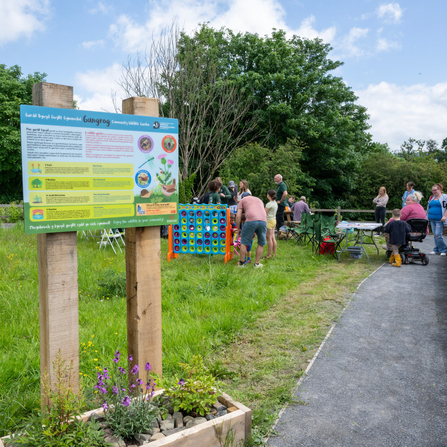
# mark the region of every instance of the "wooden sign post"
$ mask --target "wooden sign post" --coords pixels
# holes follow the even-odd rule
[[[79,388],[79,329],[78,306],[77,232],[38,234],[37,239],[39,291],[40,343],[40,363],[41,377],[46,369],[52,382],[54,381],[53,372],[53,362],[60,349],[63,358],[74,363],[74,377],[71,383],[72,390],[76,393]],[[73,108],[73,88],[56,84],[41,83],[33,85],[33,105],[71,109]],[[42,406],[46,403],[42,399]]]
[[[151,227],[127,228],[125,233],[126,255],[127,310],[127,332],[128,352],[133,358],[132,366],[137,363],[140,367],[140,378],[145,381],[146,377],[144,369],[145,363],[149,362],[152,367],[151,371],[162,375],[162,326],[161,303],[161,269],[160,226],[152,226]],[[150,116],[159,116],[157,99],[134,97],[122,101],[122,113]]]

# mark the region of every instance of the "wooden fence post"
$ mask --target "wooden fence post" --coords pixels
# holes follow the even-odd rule
[[[147,361],[153,366],[151,371],[162,375],[162,326],[161,303],[161,271],[160,226],[151,227],[126,228],[125,236],[126,250],[127,315],[127,332],[128,354],[133,357],[132,366],[137,363],[140,367],[139,376],[143,381],[146,377],[144,367]],[[122,113],[158,117],[158,99],[133,97],[122,101]]]
[[[339,205],[337,208],[337,221],[340,222],[341,220],[341,208]]]
[[[52,382],[54,381],[52,364],[60,349],[63,358],[69,362],[73,360],[74,365],[73,372],[74,377],[71,383],[71,389],[76,393],[79,388],[79,332],[78,299],[77,237],[77,232],[67,232],[63,233],[37,234],[39,294],[40,342],[40,364],[41,376],[47,371]],[[73,87],[47,83],[33,84],[33,105],[71,109],[73,108]],[[46,404],[42,394],[42,405]]]

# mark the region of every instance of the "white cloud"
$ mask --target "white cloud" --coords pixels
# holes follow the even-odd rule
[[[401,44],[397,42],[393,41],[390,41],[384,38],[379,38],[377,42],[376,50],[377,52],[388,51],[392,49],[397,49],[395,50],[401,49]]]
[[[293,31],[293,33],[298,35],[302,37],[306,37],[312,39],[319,37],[319,38],[323,39],[326,43],[330,43],[334,40],[336,33],[336,28],[335,26],[319,31],[313,28],[312,24],[315,22],[315,18],[312,14],[311,16],[303,20],[300,26],[297,30]]]
[[[197,28],[199,23],[209,22],[210,26],[218,29],[224,26],[236,32],[246,32],[257,33],[261,35],[270,34],[273,28],[285,30],[289,34],[296,34],[302,37],[312,38],[319,37],[329,43],[334,39],[336,32],[335,26],[319,31],[314,28],[315,17],[311,16],[303,19],[298,28],[292,28],[286,24],[286,13],[278,0],[229,0],[222,2],[187,0],[182,1],[178,0],[150,2],[148,18],[141,22],[137,22],[124,13],[109,27],[109,34],[124,51],[130,52],[143,51],[153,34],[157,35],[166,25],[170,25],[174,19],[178,20],[179,26],[189,32]]]
[[[45,20],[50,16],[49,4],[49,0],[2,0],[0,3],[0,44],[17,40],[22,36],[31,37],[37,31],[43,31],[45,28]]]
[[[382,18],[385,22],[392,23],[399,23],[401,19],[403,14],[403,10],[398,3],[390,3],[388,4],[384,4],[379,7],[376,12],[378,18]]]
[[[359,45],[358,46],[358,41],[368,36],[369,30],[368,28],[361,28],[355,27],[350,30],[348,34],[337,43],[336,48],[338,52],[342,52],[340,58],[347,57],[358,57],[363,56],[367,54],[365,50],[361,49]]]
[[[375,141],[388,144],[392,150],[398,150],[401,144],[410,137],[418,139],[434,139],[440,142],[447,137],[447,133],[445,125],[447,121],[447,83],[440,83],[433,86],[427,86],[423,84],[419,84],[407,87],[383,82],[376,85],[370,85],[364,90],[356,91],[360,104],[368,108],[370,116],[371,132]]]
[[[121,108],[121,99],[125,97],[117,83],[121,75],[122,67],[120,64],[116,63],[111,66],[101,70],[90,70],[86,72],[75,74],[75,82],[74,91],[82,91],[86,93],[82,95],[75,94],[75,98],[80,109],[100,111],[115,112],[112,99],[112,92],[116,92],[118,105]]]
[[[99,48],[105,45],[105,40],[102,39],[102,40],[82,42],[82,46],[86,49]]]
[[[98,2],[97,6],[96,7],[89,10],[90,13],[93,14],[99,13],[108,14],[108,13],[111,8],[111,6],[107,5],[106,4],[102,2]]]

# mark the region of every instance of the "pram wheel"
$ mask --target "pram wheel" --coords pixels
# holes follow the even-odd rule
[[[423,255],[421,260],[423,265],[428,265],[429,261],[429,258],[425,255]]]

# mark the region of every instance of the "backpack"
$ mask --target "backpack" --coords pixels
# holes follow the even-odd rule
[[[209,200],[210,192],[207,192],[207,193],[200,197],[199,202],[205,204],[209,204]]]

